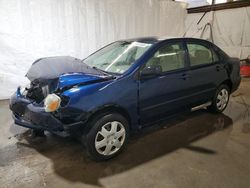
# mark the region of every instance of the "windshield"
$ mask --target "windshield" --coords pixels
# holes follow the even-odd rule
[[[129,42],[125,41],[120,41],[111,44],[98,51],[90,56],[83,60],[83,62],[92,67],[95,68],[99,69],[106,72],[113,73],[122,74],[132,66],[134,62],[142,56],[152,44],[148,43],[137,42],[133,41]]]

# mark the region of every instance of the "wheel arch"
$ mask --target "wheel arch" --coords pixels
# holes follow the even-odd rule
[[[127,110],[120,106],[115,104],[108,104],[110,105],[105,105],[94,110],[90,112],[89,117],[88,115],[88,120],[86,122],[86,127],[84,129],[84,133],[88,133],[92,127],[90,122],[97,118],[102,116],[106,114],[113,113],[117,113],[123,116],[127,120],[129,125],[129,129],[131,129],[131,118]]]
[[[231,93],[232,91],[232,87],[233,85],[231,80],[229,79],[228,79],[224,81],[220,84],[218,85],[220,86],[224,84],[228,86],[230,90]]]

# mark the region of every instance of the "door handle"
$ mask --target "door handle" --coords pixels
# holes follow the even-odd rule
[[[216,68],[217,71],[220,71],[221,70],[221,66],[217,65]]]
[[[192,77],[188,74],[184,73],[183,75],[182,73],[181,79],[186,80],[191,78]]]

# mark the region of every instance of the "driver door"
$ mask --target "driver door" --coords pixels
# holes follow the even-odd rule
[[[183,109],[188,106],[189,102],[189,95],[191,95],[191,92],[189,88],[190,84],[189,76],[189,72],[187,68],[186,55],[186,51],[182,41],[175,41],[177,42],[166,43],[162,45],[157,49],[152,57],[148,60],[144,66],[144,68],[156,67],[160,67],[161,71],[158,75],[144,77],[143,75],[140,76],[139,87],[139,108],[141,123],[144,126],[165,118]]]

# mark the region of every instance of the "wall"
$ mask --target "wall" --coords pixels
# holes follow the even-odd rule
[[[199,24],[197,24],[201,17],[202,17],[203,13],[188,14],[185,22],[186,32],[185,36],[203,38],[212,41],[220,47],[224,50],[231,56],[237,57],[243,59],[250,55],[250,7],[244,7],[242,8],[229,9],[212,12],[207,13],[203,18]],[[206,23],[210,23],[212,27],[210,28],[209,26],[205,27]]]
[[[17,86],[27,83],[27,79],[24,76],[32,63],[37,59],[41,57],[67,55],[73,56],[79,58],[83,58],[100,47],[118,39],[145,36],[163,36],[167,35],[176,36],[181,35],[184,31],[184,23],[186,12],[180,3],[164,0],[67,0],[0,0],[0,95],[0,99],[8,98],[15,90]]]

